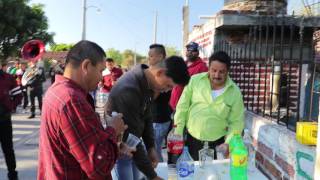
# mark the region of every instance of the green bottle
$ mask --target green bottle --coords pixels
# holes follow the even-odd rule
[[[248,156],[248,152],[246,146],[245,146],[241,137],[239,134],[235,134],[232,138],[229,143],[229,150],[231,155],[230,160],[231,158],[230,167],[230,172],[231,180],[247,180],[247,170]]]

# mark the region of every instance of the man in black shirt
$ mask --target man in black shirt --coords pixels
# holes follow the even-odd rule
[[[151,104],[155,94],[168,91],[178,84],[185,85],[189,82],[189,77],[186,65],[181,57],[173,56],[156,64],[151,68],[143,64],[135,67],[120,78],[112,89],[109,96],[105,111],[109,115],[114,111],[123,114],[123,119],[128,128],[125,132],[123,141],[125,141],[129,133],[143,139],[145,146],[145,148],[142,143],[137,144],[137,149],[132,158],[121,158],[117,161],[115,169],[119,180],[124,180],[131,179],[135,180],[139,178],[140,174],[137,169],[141,171],[148,179],[157,180],[161,179],[154,170],[158,163],[158,156],[155,149],[154,135],[153,132],[152,121]]]
[[[158,156],[160,162],[163,162],[163,158],[161,153],[162,149],[162,144],[165,139],[171,124],[171,117],[172,110],[170,106],[169,107],[169,102],[171,94],[171,90],[167,92],[163,92],[154,96],[156,96],[154,101],[152,104],[153,122],[154,134],[155,142],[155,146]],[[149,46],[148,59],[150,68],[154,68],[152,67],[161,61],[163,61],[166,57],[166,53],[165,48],[163,45],[159,44],[153,44]]]

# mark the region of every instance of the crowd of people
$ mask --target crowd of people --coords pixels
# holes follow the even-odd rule
[[[31,105],[29,118],[35,118],[35,97],[37,97],[41,115],[40,119],[38,179],[112,179],[111,172],[113,168],[118,180],[163,179],[154,171],[159,162],[164,162],[162,151],[169,131],[174,125],[176,129],[175,134],[183,137],[193,159],[198,161],[198,152],[207,141],[212,149],[222,146],[227,149],[230,138],[235,134],[241,133],[244,127],[244,109],[241,91],[228,75],[231,63],[230,58],[224,51],[214,52],[209,59],[208,64],[199,57],[199,45],[193,41],[186,46],[186,60],[179,56],[173,56],[167,57],[165,47],[159,43],[150,45],[148,55],[148,64],[140,64],[125,72],[117,66],[112,58],[107,57],[103,49],[94,42],[83,40],[74,45],[68,53],[65,62],[56,66],[58,70],[50,69],[50,73],[52,85],[47,90],[42,100],[43,89],[42,84],[45,80],[44,69],[33,62],[17,62],[14,67],[8,70],[4,61],[1,65],[0,76],[0,115],[7,117],[0,120],[0,127],[10,131],[11,136],[3,138],[4,131],[0,130],[1,141],[7,164],[9,180],[17,178],[14,153],[12,143],[12,131],[11,114],[23,98],[22,108],[26,109],[30,99]],[[105,119],[101,120],[95,109],[96,93],[107,93],[109,98],[105,101],[104,111],[105,117],[109,117],[108,121]],[[127,146],[125,142],[130,133],[142,140],[135,148]],[[21,84],[23,73],[27,72],[34,68],[36,78],[30,80],[25,86]],[[20,87],[21,93],[10,94],[16,87]],[[104,120],[107,126],[102,125]],[[6,87],[1,85],[7,83]],[[117,115],[112,114],[117,111]]]

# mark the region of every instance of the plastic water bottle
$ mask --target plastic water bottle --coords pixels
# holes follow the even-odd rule
[[[185,146],[183,149],[183,151],[177,162],[177,168],[178,176],[178,180],[193,180],[194,178],[194,161],[188,151],[188,147]]]
[[[237,134],[233,136],[229,143],[229,148],[231,155],[230,171],[230,175],[232,180],[247,180],[247,173],[248,155],[248,151],[242,140],[241,136],[238,134]]]

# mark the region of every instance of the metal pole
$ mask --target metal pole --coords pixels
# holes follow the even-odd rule
[[[154,27],[154,32],[153,43],[156,43],[157,41],[157,18],[158,14],[156,10],[155,15],[155,20],[154,18],[155,22]]]
[[[136,49],[136,44],[135,42],[134,53],[134,67],[135,65],[136,67],[137,61],[136,54],[137,56]]]
[[[87,11],[86,2],[88,0],[83,0],[83,7],[82,22],[82,40],[85,40],[86,38],[86,9]]]
[[[189,36],[189,2],[190,1],[186,0],[185,5],[183,7],[183,18],[182,22],[183,26],[182,28],[183,28],[182,32],[183,36],[183,40],[182,45],[183,45],[182,50],[182,54],[181,52],[182,56],[186,51],[186,47],[185,46],[187,45]]]

